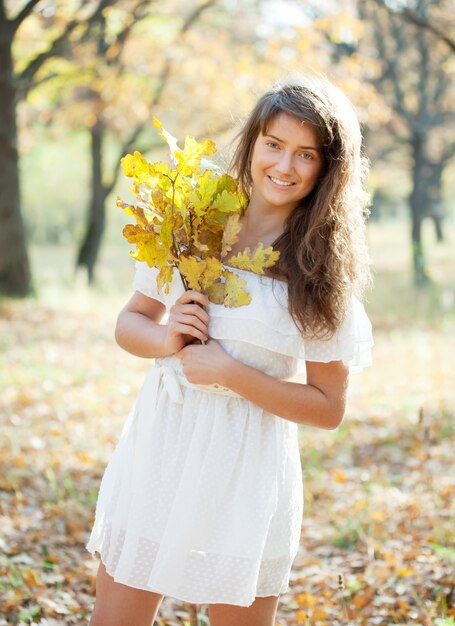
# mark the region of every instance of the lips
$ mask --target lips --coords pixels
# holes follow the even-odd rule
[[[294,182],[286,181],[283,180],[269,175],[268,177],[271,182],[276,186],[285,189],[286,189],[296,184]]]

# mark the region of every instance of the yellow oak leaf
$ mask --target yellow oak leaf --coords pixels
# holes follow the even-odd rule
[[[177,172],[175,169],[171,169],[167,163],[157,162],[150,164],[148,172],[149,176],[146,181],[151,188],[153,188],[158,185],[164,191],[169,188],[177,177]]]
[[[139,151],[135,151],[133,155],[128,154],[123,157],[120,162],[122,169],[123,167],[124,172],[127,177],[137,177],[139,178],[145,175],[148,175],[149,169],[149,164]]]
[[[205,232],[201,232],[198,227],[198,224],[194,224],[193,239],[193,244],[197,251],[202,252],[209,252],[211,248],[207,244],[207,235]]]
[[[169,209],[170,203],[169,199],[161,188],[156,187],[152,190],[150,198],[154,208],[161,214],[166,213]]]
[[[176,170],[171,170],[168,164],[157,162],[152,164],[147,161],[140,152],[135,151],[133,155],[128,154],[121,159],[121,166],[123,167],[125,175],[134,179],[134,183],[135,189],[133,190],[136,195],[139,195],[139,190],[142,184],[154,189],[158,184],[167,188],[172,185],[172,181],[177,175]]]
[[[199,260],[192,256],[190,257],[180,256],[178,263],[178,268],[180,272],[185,278],[187,281],[189,289],[193,289],[197,291],[201,291],[200,281],[204,268],[203,264]]]
[[[193,231],[193,241],[196,248],[199,249],[198,244],[204,245],[208,247],[207,254],[205,253],[201,256],[205,257],[209,256],[213,256],[215,252],[219,250],[221,245],[221,240],[223,233],[222,229],[215,232],[213,230],[199,229],[196,235]]]
[[[240,218],[239,214],[230,215],[226,223],[223,233],[222,241],[221,258],[224,258],[228,252],[232,249],[232,245],[239,240],[238,234],[241,229]]]
[[[204,264],[204,270],[201,276],[200,282],[203,293],[209,286],[220,278],[224,270],[221,261],[214,257],[210,257],[201,262]]]
[[[184,176],[189,176],[198,173],[200,163],[202,156],[208,156],[216,152],[216,144],[210,140],[205,140],[201,143],[197,142],[192,136],[186,136],[185,143],[183,151],[177,150],[175,154],[177,160],[179,172]]]
[[[188,193],[187,197],[189,205],[193,208],[198,217],[202,217],[207,211],[211,205],[213,199],[217,192],[217,176],[213,171],[207,170],[198,180],[197,184]]]
[[[155,237],[154,233],[147,230],[138,225],[132,224],[127,224],[123,229],[123,235],[128,241],[130,243],[146,242]]]
[[[159,289],[164,288],[164,293],[169,294],[170,284],[173,277],[173,267],[167,264],[162,265],[156,279],[157,285]]]
[[[144,208],[128,204],[123,202],[122,200],[118,199],[116,205],[123,209],[126,214],[134,216],[138,225],[145,227],[147,227],[149,223]]]
[[[271,245],[265,249],[262,243],[259,243],[252,254],[248,247],[243,251],[234,256],[229,259],[229,264],[240,269],[248,270],[260,274],[264,274],[264,268],[270,267],[274,265],[278,259],[280,255],[279,251],[274,251]]]
[[[247,280],[241,279],[236,273],[226,270],[222,273],[226,280],[225,283],[225,295],[224,304],[228,307],[237,307],[249,304],[251,301],[251,296],[243,287],[247,285]]]
[[[198,259],[193,256],[189,257],[181,256],[179,260],[178,268],[181,273],[186,279],[190,289],[194,289],[198,291],[203,292],[214,282],[219,279],[223,271],[223,267],[220,261],[213,257],[202,260]]]
[[[171,207],[173,202],[175,208],[179,209],[179,210],[185,220],[187,211],[186,210],[186,195],[185,191],[180,188],[176,187],[172,188],[172,186],[167,192],[167,197],[169,201]]]
[[[216,281],[211,285],[207,288],[205,292],[211,302],[217,304],[224,304],[225,298],[225,283],[220,281]]]
[[[154,267],[157,253],[156,245],[156,241],[150,238],[148,241],[136,243],[136,251],[131,251],[130,254],[133,258],[137,260],[146,262],[149,267]]]
[[[172,237],[174,229],[174,222],[170,216],[166,216],[163,220],[160,231],[160,236],[161,244],[167,248],[170,248],[173,244],[173,237]]]

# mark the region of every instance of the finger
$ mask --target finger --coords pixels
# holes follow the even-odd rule
[[[201,305],[192,303],[184,303],[177,301],[170,307],[170,314],[177,314],[181,313],[190,314],[196,315],[204,324],[208,325],[209,321],[209,316],[207,312]]]
[[[209,322],[209,316],[207,312],[198,304],[185,304],[181,306],[179,313],[191,314],[196,316],[207,326]]]
[[[201,293],[194,290],[187,290],[178,300],[183,304],[187,303],[196,302],[202,306],[208,306],[209,302],[208,297],[204,294]]]
[[[183,323],[177,322],[170,326],[170,328],[173,332],[190,335],[200,340],[205,342],[207,339],[207,335],[196,328],[192,326]]]
[[[203,333],[208,334],[208,327],[205,322],[200,320],[197,316],[193,315],[189,315],[182,313],[173,315],[173,320],[180,323],[192,326],[198,329]]]

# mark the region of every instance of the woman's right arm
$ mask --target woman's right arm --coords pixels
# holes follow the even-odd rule
[[[159,324],[166,311],[164,304],[139,292],[135,292],[131,298],[119,314],[115,331],[115,337],[118,344],[127,351],[137,356],[147,358],[156,358],[170,355],[176,353],[186,345],[197,339],[204,341],[208,338],[208,326],[209,318],[204,306],[208,306],[208,298],[203,294],[189,289],[180,297],[170,309],[168,323],[164,325]]]

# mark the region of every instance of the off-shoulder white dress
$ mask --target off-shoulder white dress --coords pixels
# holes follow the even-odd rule
[[[90,552],[99,554],[109,573],[120,583],[200,604],[221,603],[249,606],[257,596],[277,595],[287,591],[291,566],[299,545],[303,500],[297,424],[278,417],[224,387],[190,384],[183,373],[180,359],[174,355],[156,359],[148,374],[103,477],[98,499],[95,523],[87,547]],[[287,283],[247,271],[230,268],[246,280],[252,299],[249,305],[232,309],[209,303],[209,335],[220,342],[224,349],[235,358],[280,379],[289,379],[304,366],[305,360],[325,362],[340,360],[355,370],[369,364],[372,343],[371,326],[361,303],[354,299],[345,322],[333,338],[327,341],[304,341],[287,309]],[[169,295],[157,291],[156,271],[138,262],[133,287],[138,291],[165,304],[168,309],[184,291],[181,279],[175,271]]]

